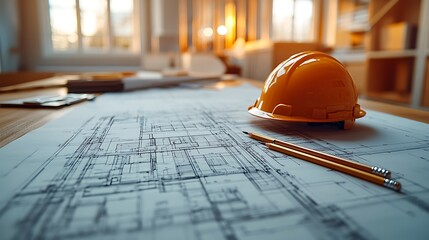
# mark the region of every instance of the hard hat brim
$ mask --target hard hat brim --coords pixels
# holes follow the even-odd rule
[[[319,119],[315,119],[307,118],[296,116],[287,116],[276,114],[269,113],[262,111],[259,109],[255,107],[252,106],[248,108],[248,112],[252,115],[258,117],[266,119],[295,122],[336,122],[355,119],[360,118],[366,115],[366,111],[362,109],[360,109],[358,116],[353,117],[349,118],[341,118]]]

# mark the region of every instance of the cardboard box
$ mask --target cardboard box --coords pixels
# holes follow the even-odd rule
[[[381,35],[380,42],[381,50],[402,50],[411,49],[415,48],[416,38],[416,27],[410,23],[404,22],[397,22],[399,23],[394,23],[384,26],[381,30]]]

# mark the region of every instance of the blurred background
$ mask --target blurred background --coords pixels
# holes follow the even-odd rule
[[[263,81],[275,66],[295,53],[307,50],[315,50],[329,53],[342,61],[354,79],[361,95],[379,100],[402,104],[410,107],[428,109],[429,103],[429,0],[212,0],[0,0],[0,72],[68,72],[161,70],[167,67],[180,67],[183,54],[210,54],[222,60],[229,73]]]

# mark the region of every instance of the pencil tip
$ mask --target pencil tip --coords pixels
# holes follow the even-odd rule
[[[241,131],[245,134],[250,134],[246,131]]]

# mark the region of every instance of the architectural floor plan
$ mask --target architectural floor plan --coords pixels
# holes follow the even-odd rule
[[[248,85],[220,90],[178,88],[172,89],[159,89],[103,95],[93,102],[81,105],[63,117],[49,123],[0,149],[0,239],[242,239],[429,239],[429,125],[370,111],[349,131],[339,130],[335,125],[311,126],[300,123],[288,123],[258,119],[248,114],[246,109],[260,95],[260,90]],[[318,150],[364,163],[383,167],[392,171],[394,179],[402,183],[404,189],[400,193],[271,150],[246,136],[242,131],[256,132]]]

